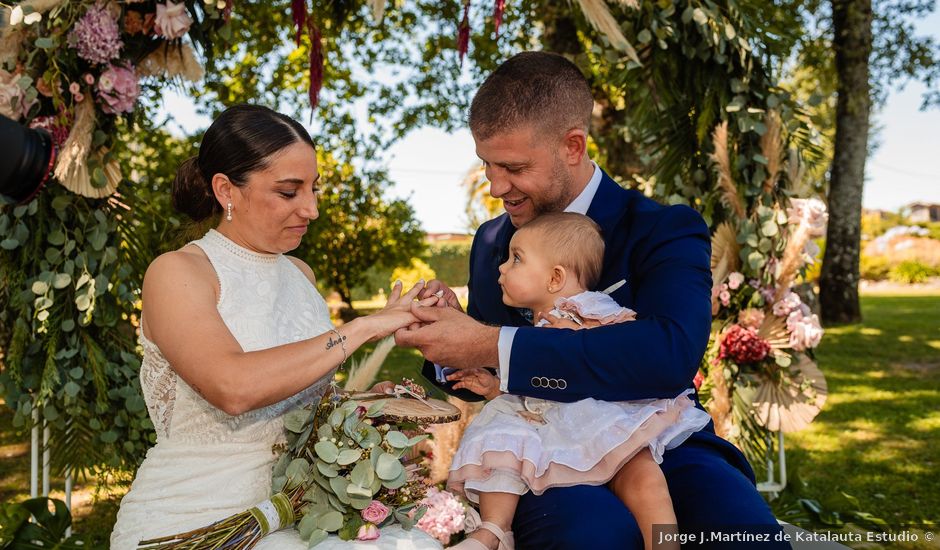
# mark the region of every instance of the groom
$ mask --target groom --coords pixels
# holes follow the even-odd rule
[[[675,397],[691,386],[710,336],[710,233],[697,212],[685,206],[664,207],[634,191],[624,190],[587,157],[587,140],[593,101],[587,81],[575,66],[560,55],[524,51],[508,60],[486,79],[471,104],[469,122],[478,155],[485,163],[492,196],[503,200],[506,213],[480,226],[470,253],[469,316],[461,312],[454,293],[437,280],[429,284],[426,295],[443,290],[449,307],[414,307],[414,312],[425,324],[396,333],[397,344],[418,348],[429,361],[452,368],[494,367],[504,392],[570,403],[588,397],[610,401]],[[621,305],[639,312],[636,321],[594,330],[535,329],[528,312],[503,305],[498,266],[507,258],[509,241],[516,229],[540,214],[562,210],[585,213],[601,226],[607,247],[598,291],[625,280],[611,295]],[[789,548],[786,543],[773,543],[779,527],[754,485],[753,471],[737,448],[715,435],[711,425],[666,454],[662,463],[681,531],[705,534],[705,544],[691,543],[702,548]],[[603,485],[553,488],[541,495],[525,494],[520,501],[512,528],[519,548],[564,548],[623,549],[644,547],[639,527],[618,498]],[[433,381],[441,378],[429,362],[424,375]],[[769,535],[769,543],[754,543],[757,533]]]

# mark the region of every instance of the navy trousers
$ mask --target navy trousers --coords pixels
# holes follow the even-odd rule
[[[701,549],[790,549],[789,543],[774,540],[776,534],[782,531],[764,500],[756,490],[753,479],[743,472],[752,472],[736,448],[710,433],[698,432],[678,448],[666,452],[661,466],[667,480],[680,530],[695,535],[696,539],[683,547]],[[550,489],[538,497],[529,492],[520,499],[513,526],[517,549],[538,549],[643,550],[642,535],[632,515],[619,499],[604,486],[576,486]],[[700,542],[703,533],[706,542]]]

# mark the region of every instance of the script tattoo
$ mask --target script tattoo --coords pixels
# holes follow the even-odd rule
[[[335,346],[340,344],[348,338],[344,335],[342,335],[336,339],[332,338],[332,336],[328,337],[328,341],[326,344],[326,350],[330,350]]]

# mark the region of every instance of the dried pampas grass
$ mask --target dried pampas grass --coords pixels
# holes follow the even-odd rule
[[[387,337],[379,342],[376,346],[373,352],[360,362],[353,362],[350,367],[349,376],[344,385],[344,390],[349,391],[366,391],[371,388],[384,362],[388,355],[395,346],[394,337]]]
[[[613,47],[623,52],[637,64],[641,63],[635,50],[623,34],[619,25],[612,15],[604,0],[577,0],[580,7],[588,22],[599,32],[607,37]],[[630,7],[636,7],[635,1],[625,0],[618,0],[620,4]]]
[[[760,143],[762,154],[767,160],[767,164],[766,169],[768,174],[763,186],[764,193],[771,193],[776,186],[781,169],[782,144],[781,127],[781,121],[779,115],[776,111],[772,110],[766,114],[764,122],[767,129],[761,138]]]
[[[459,420],[445,424],[436,424],[428,427],[428,431],[434,435],[428,443],[433,454],[433,459],[430,466],[430,479],[432,483],[440,483],[446,481],[453,458],[465,430],[472,420],[484,406],[485,402],[470,403],[454,397],[448,397],[447,401],[458,408],[461,414]]]
[[[731,411],[732,406],[731,399],[732,392],[727,383],[723,370],[720,366],[714,366],[709,371],[709,376],[712,386],[710,394],[711,398],[707,403],[706,407],[713,420],[716,434],[720,437],[728,439],[732,432],[733,428],[733,421]]]
[[[380,22],[383,18],[386,5],[386,0],[368,0],[368,4],[372,11],[373,18],[376,22]]]
[[[191,82],[198,82],[204,77],[204,69],[196,57],[192,48],[187,42],[177,46],[172,46],[166,43],[152,52],[138,64],[137,73],[141,76],[157,76],[163,78],[174,78],[178,77]]]
[[[731,169],[728,139],[728,122],[724,121],[715,128],[712,135],[714,151],[710,156],[717,166],[718,176],[718,186],[721,194],[720,200],[723,205],[734,213],[738,219],[746,219],[746,210],[731,175]]]
[[[711,260],[711,269],[713,282],[712,293],[712,314],[716,314],[718,310],[718,288],[732,272],[739,270],[741,262],[740,255],[740,246],[737,242],[736,231],[729,222],[723,222],[715,231],[711,238],[712,251]]]

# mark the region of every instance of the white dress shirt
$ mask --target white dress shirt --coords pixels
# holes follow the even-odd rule
[[[500,390],[504,392],[508,391],[509,370],[512,344],[518,327],[502,326],[500,330],[498,346]],[[579,195],[566,207],[564,211],[586,214],[593,200],[602,179],[603,171],[592,161],[594,169],[591,179]]]

